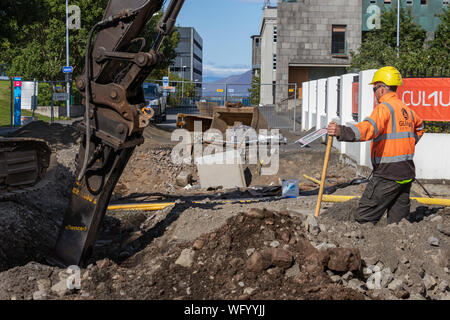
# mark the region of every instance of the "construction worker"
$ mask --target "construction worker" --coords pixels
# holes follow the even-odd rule
[[[371,147],[371,160],[373,168],[373,176],[370,180],[360,200],[359,211],[354,217],[360,223],[371,223],[376,224],[387,209],[387,223],[395,223],[408,216],[410,212],[410,193],[411,185],[415,177],[415,166],[413,160],[415,146],[424,133],[423,121],[399,99],[396,93],[397,87],[402,85],[402,78],[400,72],[392,66],[386,66],[376,71],[372,81],[374,94],[379,104],[373,110],[372,114],[361,122],[356,124],[340,125],[332,121],[328,126],[328,134],[337,137],[338,141],[356,142],[372,140]]]

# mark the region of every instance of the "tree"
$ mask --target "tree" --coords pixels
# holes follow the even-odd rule
[[[444,65],[441,61],[446,59],[438,58],[443,55],[442,50],[429,45],[426,40],[426,31],[422,29],[420,25],[414,23],[410,9],[406,10],[401,7],[400,14],[400,44],[398,57],[396,46],[397,18],[397,10],[384,10],[381,17],[381,29],[369,31],[365,37],[357,53],[353,52],[350,53],[352,60],[350,68],[354,70],[375,69],[388,65],[394,66],[400,70],[423,70]],[[445,33],[445,28],[440,31],[436,32],[436,39],[445,38],[449,38]],[[446,58],[448,60],[448,50]]]
[[[430,48],[433,52],[432,56],[433,60],[432,62],[434,66],[436,66],[444,68],[448,68],[450,65],[450,36],[449,38],[450,30],[450,7],[444,8],[443,13],[439,15],[441,22],[439,26],[437,27],[434,40],[430,43]]]
[[[8,76],[20,75],[26,79],[36,78],[42,80],[63,80],[62,66],[66,65],[65,32],[65,2],[58,0],[38,0],[39,8],[38,13],[39,19],[31,19],[21,26],[13,18],[8,23],[12,32],[9,37],[0,37],[0,63],[9,66]],[[70,65],[74,66],[74,79],[83,72],[86,44],[89,32],[93,25],[102,19],[108,0],[72,0],[71,4],[80,6],[81,12],[81,30],[70,30]],[[175,32],[166,38],[161,47],[161,52],[166,55],[166,61],[153,72],[156,74],[167,69],[168,64],[174,59],[178,36]],[[141,34],[147,39],[146,49],[149,49],[156,34],[156,25],[162,15],[161,11],[149,21]],[[7,12],[1,6],[0,13]]]
[[[14,30],[15,31],[21,28],[22,26],[39,19],[41,15],[39,9],[38,11],[39,1],[37,0],[2,0],[0,3],[0,21],[2,22],[2,26],[0,29],[0,39],[9,38],[7,39],[12,39],[15,34]]]
[[[251,88],[249,89],[248,90],[250,94],[250,103],[253,105],[259,105],[260,101],[260,81],[261,83],[260,75],[258,75],[252,77]]]

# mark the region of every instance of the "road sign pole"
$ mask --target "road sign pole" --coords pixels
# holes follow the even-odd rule
[[[68,7],[68,0],[66,0],[66,57],[67,61],[66,65],[69,66],[70,66],[69,55],[69,29],[68,22],[69,24],[68,18],[69,20],[68,14],[69,16]],[[67,78],[67,91],[68,97],[66,102],[67,108],[67,116],[69,119],[70,115],[70,87],[69,78]]]

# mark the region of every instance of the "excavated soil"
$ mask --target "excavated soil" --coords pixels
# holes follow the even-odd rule
[[[33,123],[34,128],[26,127],[15,133],[21,136],[45,137],[56,152],[59,165],[56,182],[36,193],[0,203],[0,299],[277,299],[449,299],[450,235],[450,210],[412,203],[410,220],[387,226],[385,218],[376,225],[360,225],[353,220],[358,201],[335,204],[323,203],[320,217],[313,218],[317,195],[251,203],[214,201],[214,196],[221,192],[196,189],[186,190],[175,182],[181,170],[192,173],[192,185],[198,184],[195,167],[171,165],[170,156],[171,147],[170,132],[151,127],[145,131],[146,142],[137,148],[115,190],[114,200],[122,197],[156,199],[178,198],[175,205],[159,211],[110,211],[106,214],[89,266],[80,270],[81,288],[70,290],[66,286],[69,271],[47,265],[44,258],[52,251],[72,187],[78,135],[72,126],[52,125]],[[298,152],[280,149],[280,174],[268,177],[253,174],[251,185],[279,184],[279,178],[298,178],[305,190],[317,187],[302,174],[319,178],[323,163],[324,147],[318,143],[315,147]],[[332,153],[326,185],[349,181],[357,176],[357,170]],[[338,190],[336,194],[361,195],[365,184]],[[197,203],[190,202],[188,196],[202,193],[210,196]],[[450,196],[444,187],[439,188],[441,197]],[[415,188],[412,195],[421,195]]]

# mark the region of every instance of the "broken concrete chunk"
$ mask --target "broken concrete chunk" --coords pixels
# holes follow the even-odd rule
[[[307,231],[313,235],[317,235],[320,233],[320,229],[317,221],[315,217],[310,215],[311,216],[308,216],[305,222],[305,227],[306,231]]]
[[[431,290],[435,288],[437,284],[437,283],[434,277],[430,275],[426,274],[425,275],[423,278],[423,283],[426,289],[427,290]]]
[[[60,297],[64,296],[69,290],[67,286],[66,279],[63,279],[51,287],[51,291],[56,294]]]
[[[287,277],[292,277],[298,275],[300,273],[300,269],[298,264],[296,262],[291,268],[287,269],[285,273]]]
[[[439,246],[439,239],[433,236],[430,236],[427,241],[431,246]]]
[[[381,271],[381,280],[380,285],[381,283],[382,288],[387,288],[389,284],[393,281],[394,277],[392,273],[390,268],[386,268]]]
[[[176,261],[174,263],[184,267],[189,268],[191,267],[194,261],[194,259],[195,251],[191,249],[183,249],[180,255]]]
[[[347,272],[342,276],[342,280],[349,281],[352,279],[353,279],[353,273],[349,271]]]
[[[250,248],[246,250],[246,252],[247,256],[251,256],[255,251],[255,248]]]
[[[388,289],[392,291],[397,291],[399,289],[403,286],[403,281],[400,279],[396,279],[394,280],[388,285]]]
[[[271,247],[276,248],[280,245],[279,241],[275,240],[271,242],[270,245]]]
[[[328,267],[330,270],[342,272],[359,270],[361,263],[361,259],[359,250],[355,248],[350,249],[348,248],[331,248],[327,250],[329,255]]]
[[[180,172],[177,177],[176,180],[177,185],[181,187],[185,187],[186,186],[192,182],[192,173],[183,170],[183,171]]]

